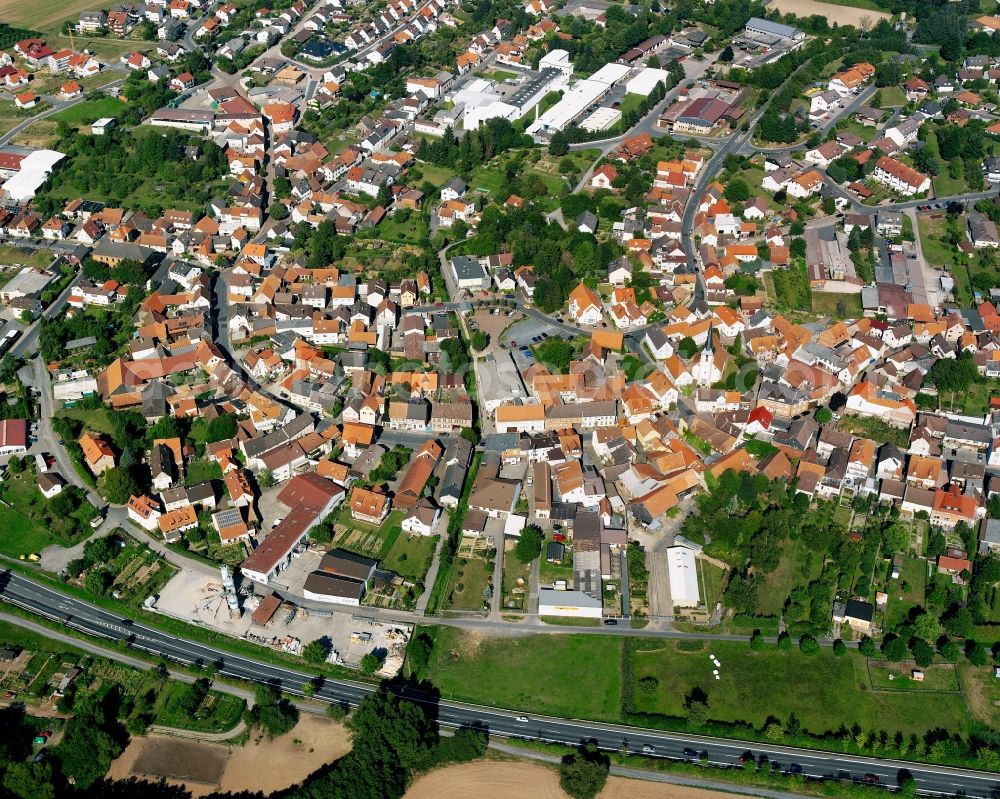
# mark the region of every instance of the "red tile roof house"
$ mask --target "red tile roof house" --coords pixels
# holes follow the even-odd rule
[[[985,509],[980,508],[977,499],[973,496],[961,493],[954,485],[945,490],[940,489],[935,491],[933,507],[931,513],[931,524],[949,530],[954,529],[960,521],[972,526],[985,513]]]
[[[614,166],[606,164],[596,170],[591,178],[590,184],[592,188],[605,189],[612,189],[612,183],[616,178],[618,173]]]
[[[943,555],[939,555],[937,562],[938,572],[955,575],[965,572],[971,573],[971,564],[968,558],[960,558]]]

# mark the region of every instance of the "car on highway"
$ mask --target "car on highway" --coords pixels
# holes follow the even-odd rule
[[[654,747],[650,745],[643,745],[642,750],[642,754],[649,755],[653,755],[657,752]]]
[[[529,717],[525,716],[518,716],[515,720],[520,723],[529,723],[530,721]]]
[[[787,770],[788,774],[802,774],[803,770],[801,765],[796,763],[790,763]]]
[[[618,623],[616,619],[610,618],[609,619],[605,619],[603,623],[608,626],[617,626]]]
[[[863,782],[868,785],[879,785],[881,781],[878,775],[872,773],[868,773],[864,775]]]

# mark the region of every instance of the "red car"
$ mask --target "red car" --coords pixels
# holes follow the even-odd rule
[[[4,692],[3,698],[7,701],[16,699],[17,693],[12,691],[8,690]]]
[[[879,776],[872,773],[864,774],[864,783],[870,785],[880,785],[880,780]]]
[[[39,736],[44,738],[47,740],[52,737],[54,731],[50,730],[44,730],[39,733]]]

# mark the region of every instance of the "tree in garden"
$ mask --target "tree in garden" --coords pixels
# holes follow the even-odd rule
[[[678,344],[678,352],[681,358],[686,360],[691,358],[698,350],[698,346],[692,338],[684,336]]]
[[[980,643],[970,639],[966,644],[966,656],[970,663],[975,666],[986,666],[989,660],[989,654],[985,647]]]
[[[589,744],[564,757],[560,765],[560,785],[565,792],[574,799],[593,799],[605,786],[610,768],[610,759],[598,749],[594,742]]]
[[[840,657],[846,654],[847,650],[846,643],[845,645],[844,641],[838,638],[833,643],[833,652],[835,656]]]
[[[924,612],[916,616],[913,620],[911,626],[912,634],[918,638],[924,639],[925,641],[934,640],[939,632],[939,622],[935,617],[928,613]]]
[[[859,643],[859,652],[866,657],[875,657],[878,653],[877,647],[873,639],[869,636],[863,636]]]
[[[540,556],[543,539],[543,535],[541,529],[535,525],[529,525],[523,529],[514,550],[515,557],[522,563],[530,563]]]
[[[129,471],[120,467],[114,467],[105,472],[103,478],[105,495],[112,504],[126,504],[131,496],[140,494],[139,487]]]
[[[482,330],[477,330],[472,333],[471,340],[472,348],[479,352],[484,351],[488,345],[489,341],[488,337]]]
[[[889,661],[899,662],[906,658],[907,654],[907,648],[906,643],[901,637],[893,635],[888,637],[883,641],[882,652]]]
[[[729,181],[724,191],[725,198],[731,202],[744,202],[751,196],[750,187],[744,179],[738,177]]]
[[[909,544],[910,540],[910,532],[905,525],[897,522],[886,527],[882,532],[883,544],[886,553],[895,553],[903,551]]]
[[[238,424],[236,417],[232,414],[225,413],[213,418],[208,425],[206,437],[206,443],[213,443],[232,438],[236,435]]]
[[[817,409],[815,416],[816,423],[823,424],[827,424],[832,420],[833,416],[832,412],[828,407],[822,406]]]
[[[961,607],[956,604],[951,606],[946,614],[942,617],[941,621],[947,632],[951,635],[960,638],[968,638],[973,634],[975,627],[974,619],[967,607]]]
[[[918,666],[925,667],[932,664],[934,657],[934,652],[933,648],[926,640],[919,638],[914,638],[911,642],[910,649]]]
[[[953,662],[957,661],[960,654],[960,649],[957,643],[951,640],[946,637],[942,637],[938,643],[938,651],[942,658],[948,661]]]

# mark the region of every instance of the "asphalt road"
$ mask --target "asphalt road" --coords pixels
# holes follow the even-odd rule
[[[933,766],[785,747],[750,744],[719,738],[644,730],[616,725],[533,716],[441,700],[406,688],[399,690],[403,699],[433,705],[439,723],[448,727],[478,726],[502,737],[528,738],[572,745],[594,739],[605,750],[620,750],[682,760],[686,750],[693,750],[715,765],[734,767],[748,749],[757,759],[763,756],[786,769],[794,765],[809,777],[860,780],[875,774],[883,785],[895,787],[902,771],[915,777],[922,794],[951,795],[961,792],[970,797],[990,798],[1000,787],[1000,775],[940,766]],[[293,669],[267,664],[248,657],[234,655],[136,623],[7,571],[0,575],[0,599],[88,634],[116,641],[126,640],[131,647],[181,663],[216,664],[220,674],[259,683],[271,684],[292,695],[299,695],[311,676]],[[327,679],[317,686],[315,697],[324,701],[355,705],[375,688],[351,681]]]

